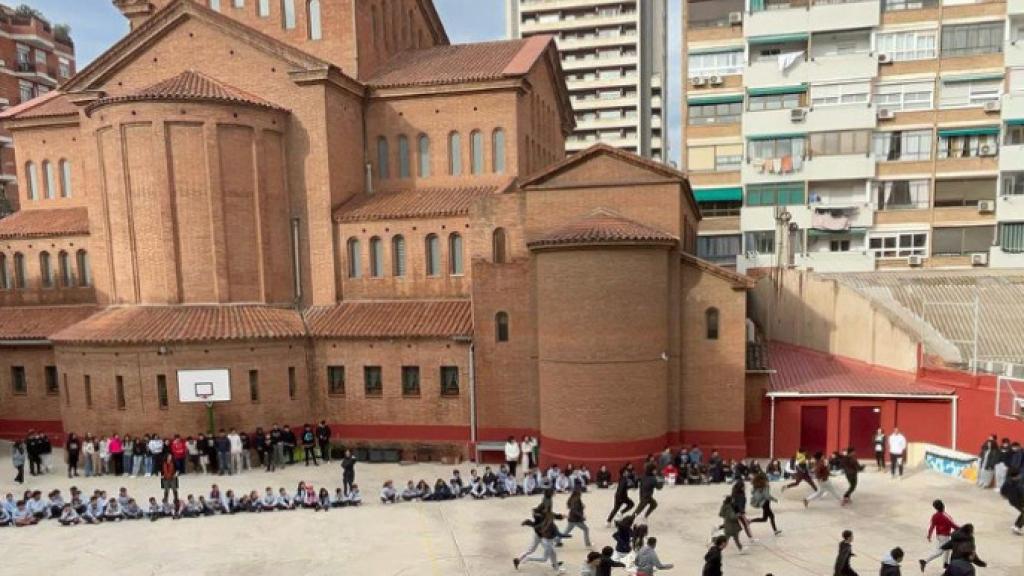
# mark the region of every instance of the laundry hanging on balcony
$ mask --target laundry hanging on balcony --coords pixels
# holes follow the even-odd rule
[[[798,51],[794,52],[784,53],[778,55],[778,65],[780,73],[785,73],[804,56],[804,51]]]
[[[844,231],[849,229],[851,225],[850,219],[848,214],[842,210],[838,209],[821,209],[819,208],[814,210],[812,217],[812,227],[819,230],[838,231]]]

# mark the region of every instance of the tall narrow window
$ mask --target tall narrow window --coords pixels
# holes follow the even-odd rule
[[[61,178],[61,197],[68,198],[72,196],[72,182],[71,165],[70,161],[61,159],[59,163],[60,174]]]
[[[409,144],[407,136],[403,134],[398,137],[399,168],[398,178],[408,178],[410,174]]]
[[[459,369],[455,366],[443,366],[440,368],[441,386],[441,392],[442,396],[459,396]]]
[[[502,228],[496,228],[492,235],[492,259],[494,263],[499,264],[505,263],[507,261],[506,248],[506,231]]]
[[[15,253],[14,258],[14,287],[17,289],[25,289],[26,287],[27,279],[24,256],[20,253]]]
[[[118,375],[115,378],[115,388],[116,406],[118,410],[126,410],[126,401],[124,381],[122,376]]]
[[[286,29],[294,29],[296,25],[295,0],[281,0],[282,20],[282,26]]]
[[[425,242],[426,270],[428,276],[440,276],[440,249],[438,235],[431,234],[426,237]]]
[[[380,366],[364,366],[364,387],[366,396],[379,397],[383,395],[382,378],[382,370]]]
[[[42,287],[47,288],[53,287],[53,280],[52,267],[50,255],[48,252],[44,251],[39,254],[40,268],[40,280]]]
[[[259,384],[259,374],[258,370],[248,370],[249,393],[251,402],[255,403],[259,402],[260,397]]]
[[[418,366],[402,366],[402,396],[420,396],[420,371]]]
[[[78,278],[77,276],[78,285],[84,287],[91,285],[91,271],[89,262],[88,253],[83,249],[79,249],[76,254]]]
[[[0,253],[0,290],[7,290],[11,288],[10,277],[8,269],[7,258],[5,254]]]
[[[471,140],[470,144],[471,148],[471,173],[475,175],[482,174],[484,169],[483,137],[481,131],[473,131],[471,134]]]
[[[90,375],[86,374],[83,378],[83,390],[85,401],[86,407],[90,409],[92,408],[92,396],[91,379]]]
[[[369,247],[370,249],[370,276],[374,278],[379,278],[383,276],[383,266],[384,262],[383,247],[381,239],[378,237],[374,237],[370,239]]]
[[[263,17],[269,17],[270,13],[270,0],[258,0],[258,16]]]
[[[46,394],[55,396],[59,394],[59,383],[57,367],[55,366],[44,366],[45,388]]]
[[[65,251],[60,251],[58,255],[58,262],[61,287],[73,287],[74,281],[72,274],[71,259],[69,254]]]
[[[492,171],[496,173],[504,173],[505,169],[505,134],[503,129],[499,128],[493,131],[492,138]]]
[[[63,393],[65,401],[65,406],[70,406],[71,401],[70,396],[67,373],[64,373],[62,378],[63,382]]]
[[[709,340],[717,340],[719,337],[719,311],[715,308],[710,308],[705,311],[706,321],[706,338]]]
[[[430,142],[428,136],[421,134],[418,139],[418,175],[422,178],[430,177]]]
[[[30,200],[34,200],[38,199],[38,176],[35,164],[30,161],[25,164],[25,174],[27,189],[27,198]]]
[[[297,392],[297,382],[296,371],[295,367],[288,367],[288,388],[289,398],[293,400],[296,398]]]
[[[361,268],[360,259],[361,255],[360,250],[360,243],[358,239],[354,238],[350,238],[347,243],[348,276],[351,278],[359,278],[361,274]]]
[[[51,162],[47,160],[42,163],[42,167],[44,183],[44,194],[47,199],[51,199],[55,198],[55,185],[53,167]]]
[[[401,278],[405,276],[406,272],[406,247],[404,237],[400,235],[397,235],[392,238],[392,276]]]
[[[381,179],[385,179],[389,177],[389,147],[387,139],[382,136],[378,138],[377,146],[378,166],[378,177]]]
[[[507,342],[509,339],[509,317],[507,313],[502,311],[496,314],[495,319],[496,341],[499,342]]]
[[[320,0],[309,0],[307,7],[308,25],[309,39],[314,41],[323,39],[322,38],[321,4]]]
[[[11,384],[12,394],[21,395],[27,394],[27,381],[25,368],[22,366],[13,366],[10,368],[11,374]]]
[[[456,176],[461,175],[462,171],[461,142],[461,135],[457,132],[452,132],[449,136],[449,174]]]
[[[344,395],[345,391],[345,370],[344,366],[327,366],[327,373],[328,393],[331,395]]]
[[[158,404],[159,409],[166,410],[169,404],[168,392],[166,376],[162,374],[158,374],[156,383]]]
[[[463,243],[461,235],[457,233],[454,233],[449,236],[449,271],[451,275],[461,275],[464,273],[463,258]]]

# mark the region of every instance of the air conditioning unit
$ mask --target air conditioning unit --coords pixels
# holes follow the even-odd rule
[[[879,64],[890,64],[893,62],[892,58],[889,54],[885,53],[878,53],[878,60]]]
[[[984,145],[979,148],[978,154],[979,156],[990,157],[996,155],[996,147]]]
[[[706,79],[703,77],[696,76],[690,79],[691,85],[695,87],[700,87],[706,85]]]
[[[971,255],[971,266],[987,266],[989,261],[989,253],[975,253]]]
[[[881,120],[890,120],[895,118],[895,113],[892,109],[886,108],[879,108],[877,112],[877,118]]]
[[[742,23],[743,19],[743,13],[738,11],[734,12],[729,12],[729,23],[734,25]]]
[[[724,79],[721,76],[716,75],[709,77],[708,81],[711,86],[720,86],[724,83]]]
[[[916,256],[910,256],[907,258],[907,262],[910,267],[921,267],[924,263],[924,257],[915,255]]]
[[[990,200],[983,200],[979,201],[977,205],[978,213],[982,214],[993,213],[995,212],[995,202]]]
[[[806,118],[807,110],[803,108],[795,108],[790,111],[791,118],[791,122],[803,122]]]
[[[993,101],[989,101],[984,104],[984,112],[997,112],[1001,110],[1001,103],[998,99]]]

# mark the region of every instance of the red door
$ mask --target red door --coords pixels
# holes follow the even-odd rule
[[[849,445],[855,449],[859,459],[869,459],[873,457],[874,449],[873,441],[875,432],[881,426],[881,408],[876,406],[851,407],[849,423]],[[839,448],[846,449],[846,445]]]
[[[801,423],[800,444],[811,456],[817,452],[826,452],[828,432],[828,409],[824,406],[802,406],[801,411]]]

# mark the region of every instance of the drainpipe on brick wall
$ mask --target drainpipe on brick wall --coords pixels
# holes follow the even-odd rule
[[[293,270],[294,286],[293,284],[294,300],[297,309],[299,308],[302,298],[301,260],[300,262],[301,252],[300,240],[301,242],[300,227],[301,223],[299,218],[292,218],[291,223]]]
[[[469,373],[470,395],[470,422],[471,444],[475,453],[477,452],[476,447],[478,438],[476,404],[475,360],[475,344],[470,343],[469,350]]]
[[[770,397],[771,402],[770,417],[770,459],[774,459],[775,455],[775,427],[776,405],[776,400],[774,396]]]

